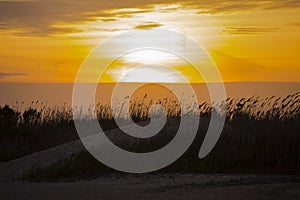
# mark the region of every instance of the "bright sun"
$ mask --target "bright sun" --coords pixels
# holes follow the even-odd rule
[[[101,81],[124,82],[160,82],[164,83],[167,82],[174,83],[190,81],[191,77],[194,77],[196,73],[192,65],[179,55],[183,55],[186,51],[186,40],[178,34],[173,34],[167,33],[162,30],[155,31],[149,30],[138,30],[134,31],[130,31],[125,37],[117,38],[113,41],[112,48],[107,48],[97,54],[109,58],[114,59],[114,60],[107,69]],[[152,44],[159,44],[159,48],[151,48]],[[120,56],[119,52],[128,52]],[[181,54],[177,55],[179,52],[184,52]],[[141,48],[140,46],[145,46],[145,48]],[[163,38],[161,35],[166,34]]]
[[[153,50],[147,49],[142,49],[137,51],[132,52],[121,57],[119,61],[116,65],[111,67],[108,72],[113,78],[119,82],[187,82],[178,71],[173,68],[174,64],[182,63],[182,59],[172,54],[162,50],[157,49]]]
[[[179,82],[185,82],[185,79],[177,72],[168,67],[164,66],[150,65],[145,65],[147,66],[137,67],[128,71],[122,75],[119,81],[122,82],[147,82],[151,83],[156,82],[166,83]]]
[[[175,56],[172,54],[159,49],[157,50],[144,50],[136,51],[132,53],[126,55],[122,58],[127,62],[134,63],[138,63],[146,65],[151,64],[165,64],[173,62],[179,59]]]

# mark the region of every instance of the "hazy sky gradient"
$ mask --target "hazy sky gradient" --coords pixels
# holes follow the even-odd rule
[[[266,1],[252,0],[248,1],[204,0],[173,1],[159,0],[152,1],[120,0],[101,1],[97,0],[82,1],[76,0],[32,0],[4,1],[0,0],[0,82],[74,82],[75,75],[83,60],[97,44],[113,36],[128,30],[148,30],[154,28],[167,28],[185,34],[204,46],[218,66],[224,81],[273,81],[300,82],[300,0],[272,0]],[[107,76],[106,81],[114,81],[113,76]],[[123,67],[124,62],[114,68]]]

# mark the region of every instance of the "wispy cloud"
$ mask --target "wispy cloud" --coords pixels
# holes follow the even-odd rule
[[[100,19],[101,21],[105,22],[109,22],[116,21],[116,18],[108,17],[110,18],[104,17]]]
[[[170,12],[182,8],[180,7],[171,5],[180,4],[185,8],[195,8],[199,9],[199,14],[206,12],[207,13],[219,13],[249,10],[291,8],[300,7],[300,0],[276,0],[270,1],[251,0],[246,2],[241,0],[234,1],[222,0],[192,0],[182,1],[160,0],[145,0],[141,1],[131,0],[112,0],[108,1],[90,0],[83,1],[75,0],[46,0],[24,1],[8,1],[0,1],[0,30],[18,30],[13,33],[17,33],[24,32],[27,36],[44,35],[65,32],[77,32],[82,30],[60,27],[55,27],[54,25],[58,24],[77,22],[85,22],[97,18],[104,22],[109,22],[114,21],[118,18],[129,18],[135,15],[153,11],[162,12]],[[107,13],[110,10],[118,10],[117,12]],[[154,6],[159,4],[162,6]],[[127,8],[133,8],[131,10]]]
[[[147,22],[142,24],[141,24],[134,27],[134,29],[151,29],[163,26],[164,25],[159,23],[153,22]]]
[[[22,34],[22,32],[28,36],[42,36],[48,34],[58,33],[67,31],[72,32],[78,32],[79,30],[61,27],[55,27],[56,23],[60,24],[78,22],[94,21],[97,18],[104,22],[114,21],[118,18],[132,17],[132,15],[140,13],[149,12],[150,8],[148,5],[153,3],[153,1],[147,0],[144,1],[128,0],[121,1],[117,0],[103,1],[102,3],[97,0],[80,1],[76,0],[72,1],[68,0],[38,0],[34,1],[0,1],[0,18],[1,24],[0,26],[1,30],[14,30],[13,33]],[[124,8],[144,7],[136,10],[127,10]],[[106,13],[110,10],[120,10],[113,13]],[[173,2],[170,0],[165,0],[166,3]],[[158,2],[162,2],[162,0],[158,0]],[[119,9],[124,9],[123,11]]]
[[[240,0],[235,1],[219,0],[190,0],[189,3],[194,6],[199,8],[200,10],[197,14],[210,13],[210,14],[225,13],[242,11],[261,10],[267,10],[276,9],[293,8],[300,7],[300,1],[298,0],[269,0],[265,1],[257,0],[244,1]]]
[[[288,24],[286,25],[291,26],[300,27],[300,22],[297,22]]]
[[[0,72],[0,78],[4,78],[18,76],[25,76],[28,74],[22,73],[12,73]]]
[[[222,33],[229,34],[255,34],[259,33],[274,32],[278,30],[278,28],[274,28],[258,27],[227,27],[221,31]]]

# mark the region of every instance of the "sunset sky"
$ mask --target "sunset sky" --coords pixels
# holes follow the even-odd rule
[[[205,0],[170,1],[162,0],[111,0],[107,1],[91,0],[12,0],[6,1],[0,0],[0,82],[73,82],[77,71],[84,59],[95,46],[104,41],[125,31],[131,30],[144,31],[156,28],[164,28],[176,31],[190,37],[205,48],[219,68],[224,81],[228,82],[237,81],[263,81],[300,82],[300,0],[251,0],[247,1]],[[172,56],[153,52],[147,52],[138,54],[128,55],[120,61],[114,63],[103,80],[109,82],[117,81],[119,75],[123,73],[128,63],[137,59],[143,64],[153,61],[147,55],[152,54],[151,58],[161,62],[168,58],[172,60]],[[158,74],[165,71],[158,69],[144,69],[136,72],[131,76],[137,81],[142,76],[153,73]],[[180,72],[186,75],[193,73],[186,67],[181,67]],[[123,45],[131,45],[126,40]],[[170,83],[174,80],[169,77]]]

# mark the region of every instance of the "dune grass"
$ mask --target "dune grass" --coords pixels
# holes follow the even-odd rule
[[[254,173],[258,172],[273,173],[300,173],[300,128],[299,124],[300,114],[300,94],[296,93],[283,98],[274,96],[263,99],[254,96],[249,98],[233,99],[227,99],[225,103],[227,107],[226,118],[226,127],[213,151],[205,158],[200,160],[197,156],[207,128],[200,127],[196,138],[193,144],[183,156],[170,166],[160,171],[165,172],[195,172],[208,173],[241,172]],[[23,112],[19,111],[20,105],[0,107],[0,161],[6,161],[70,141],[78,139],[72,116],[72,109],[66,105],[59,107],[48,107],[39,102],[32,102]],[[60,161],[48,169],[36,169],[24,177],[31,179],[51,179],[77,177],[92,177],[96,175],[115,172],[98,162],[84,150],[81,154],[75,155],[69,160]],[[152,104],[159,103],[165,107],[168,115],[168,126],[175,126],[179,124],[181,110],[177,101],[169,100],[165,98],[155,102],[142,100],[131,102],[130,107],[131,118],[137,122],[149,120],[148,111]],[[125,147],[137,152],[151,151],[158,144],[165,144],[174,137],[174,132],[163,131],[164,136],[149,140],[147,145],[141,141],[136,142],[124,141]],[[111,108],[107,105],[96,104],[96,109],[99,122],[104,130],[118,128],[113,118]],[[197,105],[190,105],[193,114],[200,115],[202,119],[209,121],[212,106],[204,102]],[[118,113],[122,108],[122,104],[120,104]],[[132,143],[136,144],[130,147]]]

